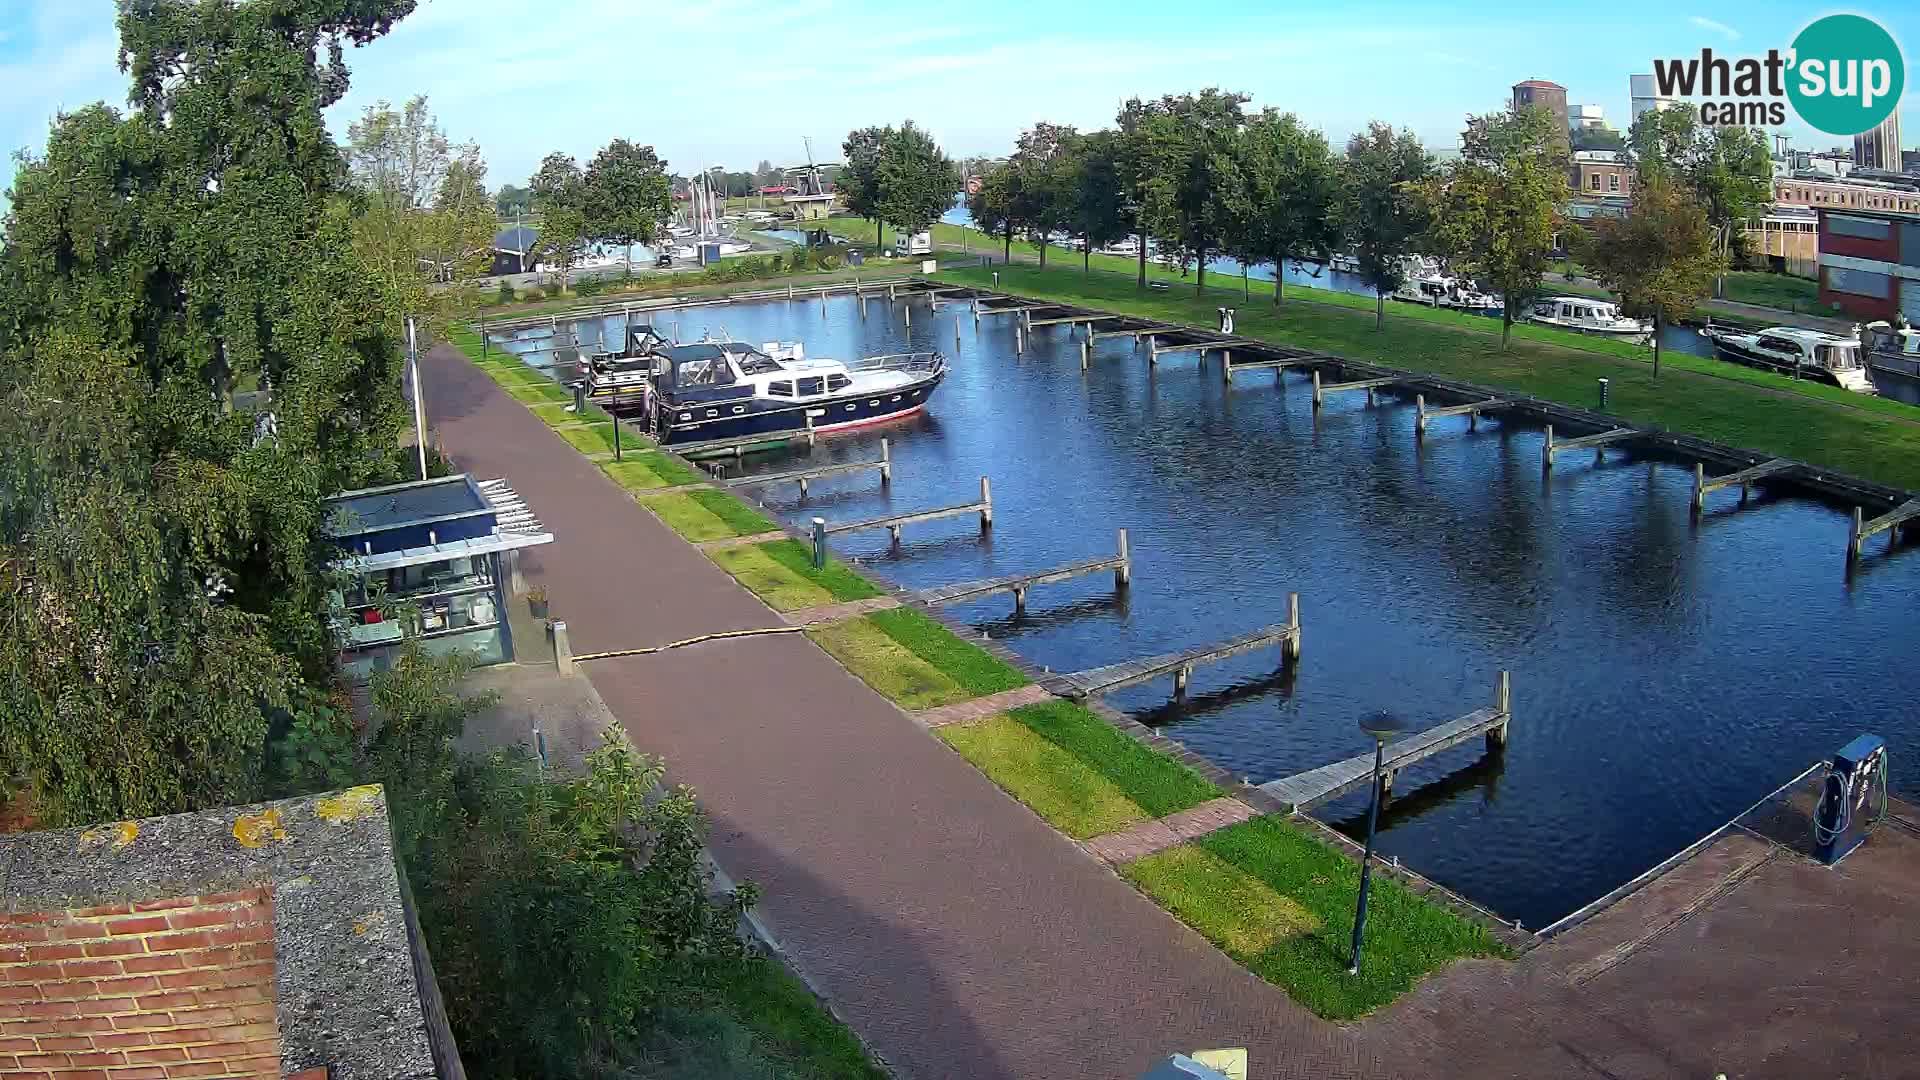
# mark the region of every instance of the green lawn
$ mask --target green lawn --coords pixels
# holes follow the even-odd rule
[[[773,531],[776,525],[724,491],[697,490],[687,492],[639,498],[640,502],[686,539],[696,542]]]
[[[1186,845],[1125,865],[1121,872],[1149,895],[1261,977],[1284,989],[1297,1002],[1328,1018],[1342,1020],[1363,1016],[1409,990],[1420,978],[1463,956],[1504,956],[1504,948],[1480,926],[1418,896],[1383,875],[1376,875],[1371,893],[1361,974],[1349,977],[1347,969],[1359,870],[1352,860],[1284,821],[1267,817],[1236,824]]]
[[[583,424],[555,423],[556,433],[583,454],[614,453],[614,422],[610,420]],[[653,446],[652,441],[626,424],[622,424],[620,433],[622,454],[647,450]]]
[[[1017,708],[980,723],[947,725],[936,730],[939,736],[1000,786],[1070,837],[1085,839],[1191,807],[1218,796],[1221,792],[1180,763],[1140,744],[1081,706],[1059,700]]]
[[[557,404],[564,405],[571,402],[573,396],[566,389],[549,380],[541,380],[533,382],[503,382],[503,387],[509,395],[524,403],[533,404]]]
[[[709,552],[711,558],[776,611],[789,611],[831,603],[871,598],[881,595],[881,590],[838,561],[830,560],[825,568],[814,569],[809,551],[797,541],[785,539],[759,544],[717,549]]]
[[[874,690],[908,710],[919,710],[959,702],[976,696],[932,664],[911,652],[873,623],[867,616],[808,629],[808,636]]]
[[[1364,310],[1337,303],[1288,303],[1277,310],[1264,303],[1242,309],[1236,333],[1516,391],[1587,408],[1597,404],[1596,379],[1611,380],[1610,411],[1644,425],[1662,427],[1737,446],[1805,460],[1901,487],[1920,487],[1920,412],[1895,401],[1861,396],[1705,358],[1666,353],[1663,377],[1655,382],[1646,351],[1625,343],[1565,335],[1545,328],[1517,327],[1510,352],[1499,351],[1498,325],[1483,319],[1408,305],[1391,306],[1385,331],[1374,331],[1370,302]],[[1213,325],[1219,295],[1196,298],[1190,288],[1141,293],[1127,276],[1015,266],[999,268],[1002,288],[1033,296],[1190,324]],[[940,277],[965,284],[990,284],[986,270],[970,268],[943,273]]]
[[[1823,312],[1818,301],[1818,281],[1784,274],[1742,271],[1729,273],[1725,278],[1724,300],[1804,312]]]
[[[886,1080],[887,1074],[869,1059],[855,1036],[828,1013],[806,987],[770,958],[753,958],[723,983],[716,1003],[702,1008],[668,1008],[639,1043],[616,1048],[613,1066],[595,1074],[622,1080],[709,1080],[720,1077],[742,1080]]]
[[[707,478],[671,455],[657,452],[645,452],[623,457],[621,461],[605,460],[598,462],[600,469],[618,484],[630,491],[656,489],[704,482]]]
[[[1029,680],[1017,670],[977,646],[963,640],[937,621],[914,609],[902,607],[873,613],[866,617],[901,646],[945,673],[973,696],[984,696],[1028,685]]]

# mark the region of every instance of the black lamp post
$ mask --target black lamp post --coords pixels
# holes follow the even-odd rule
[[[1371,858],[1377,823],[1381,789],[1380,783],[1385,743],[1391,738],[1413,730],[1407,722],[1389,712],[1379,711],[1361,721],[1359,726],[1376,744],[1367,832],[1363,857],[1361,879],[1351,947],[1350,976],[1359,974],[1364,929],[1370,889]]]

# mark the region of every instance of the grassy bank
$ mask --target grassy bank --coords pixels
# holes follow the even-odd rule
[[[1908,406],[1697,357],[1666,354],[1662,379],[1654,381],[1646,351],[1621,343],[1583,337],[1571,342],[1554,340],[1571,336],[1539,328],[1516,327],[1510,352],[1500,352],[1497,324],[1461,325],[1472,317],[1402,305],[1390,308],[1386,328],[1375,332],[1370,302],[1363,311],[1347,304],[1288,303],[1281,306],[1251,305],[1240,310],[1236,333],[1501,388],[1584,407],[1597,405],[1596,379],[1610,379],[1610,411],[1635,422],[1816,463],[1901,487],[1920,487],[1920,427]],[[1139,291],[1131,279],[1114,275],[1000,266],[1000,287],[1032,296],[1188,324],[1213,325],[1218,296],[1196,297],[1191,290]],[[967,268],[941,273],[942,279],[987,286],[992,280],[984,269]]]
[[[625,1049],[617,1075],[630,1080],[707,1080],[714,1077],[737,1077],[758,1080],[885,1080],[887,1074],[871,1062],[853,1034],[829,1015],[805,986],[770,959],[756,958],[742,964],[721,989],[721,1002],[701,1010],[668,1010],[645,1045]]]
[[[769,532],[778,528],[774,523],[725,491],[706,489],[654,496],[639,496],[640,503],[683,537],[696,542]]]
[[[1010,690],[1028,683],[1024,675],[980,648],[965,641],[925,615],[908,608],[896,608],[808,630],[808,635],[872,688],[907,709],[926,709]]]
[[[714,562],[777,611],[790,611],[832,603],[867,599],[881,595],[881,590],[840,562],[830,559],[824,568],[813,567],[810,552],[796,540],[785,539],[759,544],[717,549],[708,553]]]
[[[1735,302],[1773,307],[1794,311],[1833,314],[1830,309],[1823,309],[1818,300],[1818,282],[1811,279],[1764,272],[1739,271],[1726,274],[1723,299]]]

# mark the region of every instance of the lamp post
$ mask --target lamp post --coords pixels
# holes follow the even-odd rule
[[[1364,849],[1361,878],[1351,946],[1351,959],[1348,973],[1355,976],[1359,973],[1364,930],[1370,889],[1371,858],[1377,823],[1381,790],[1380,784],[1385,742],[1393,737],[1412,730],[1408,723],[1390,712],[1380,711],[1361,721],[1359,726],[1376,744],[1366,839]]]

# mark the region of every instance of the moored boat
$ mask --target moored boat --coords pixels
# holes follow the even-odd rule
[[[1858,339],[1799,327],[1771,327],[1756,332],[1708,325],[1699,332],[1712,343],[1717,358],[1831,384],[1855,392],[1873,394],[1875,390],[1863,364]]]
[[[741,342],[702,342],[661,349],[665,369],[656,377],[653,398],[655,428],[662,443],[673,444],[798,430],[810,426],[817,432],[828,432],[890,421],[922,411],[946,374],[946,360],[936,351],[865,358],[851,363],[793,355],[784,359]]]
[[[1560,296],[1543,298],[1535,302],[1528,317],[1529,322],[1592,335],[1631,339],[1649,339],[1653,328],[1644,321],[1621,316],[1616,305],[1608,301],[1582,296]]]

